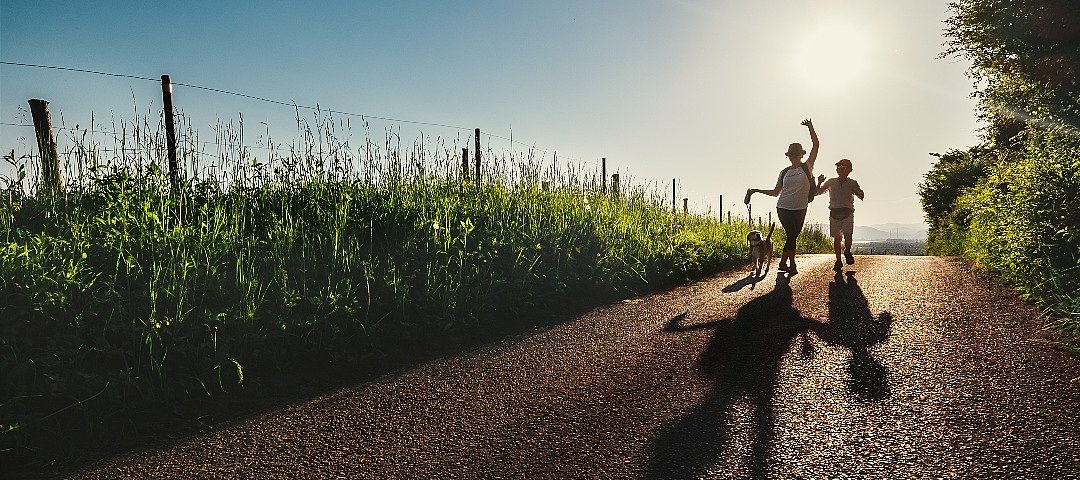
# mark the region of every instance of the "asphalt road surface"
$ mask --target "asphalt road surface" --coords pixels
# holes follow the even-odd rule
[[[79,473],[78,478],[789,478],[987,478],[1080,479],[1080,358],[1056,347],[1037,310],[956,260],[931,257],[862,257],[842,275],[832,274],[832,256],[799,256],[800,274],[786,280],[772,273],[753,285],[743,272],[728,272],[698,283],[596,309],[571,322],[424,365],[407,372],[266,413],[164,449],[125,455]]]

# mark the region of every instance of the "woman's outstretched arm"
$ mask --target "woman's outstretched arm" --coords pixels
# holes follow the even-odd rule
[[[808,118],[800,123],[808,127],[812,142],[812,147],[806,162],[808,168],[812,173],[818,155],[820,143],[815,129],[811,119]]]
[[[750,196],[754,193],[762,193],[774,197],[778,196],[782,188],[783,182],[783,178],[784,172],[782,171],[780,175],[774,188],[770,190],[758,189],[748,189],[745,197],[744,198],[744,203],[749,203]]]

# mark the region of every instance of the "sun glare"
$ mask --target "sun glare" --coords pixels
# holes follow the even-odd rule
[[[836,22],[820,25],[806,33],[795,52],[798,74],[804,83],[816,89],[836,92],[846,90],[864,79],[873,60],[871,56],[871,38],[864,29],[852,24]]]

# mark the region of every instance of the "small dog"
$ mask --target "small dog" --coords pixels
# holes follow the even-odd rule
[[[768,233],[763,240],[760,230],[753,230],[747,234],[747,245],[749,249],[752,262],[752,270],[755,276],[761,276],[761,271],[764,268],[767,275],[773,254],[773,245],[771,241],[771,236],[774,230],[775,223],[771,223]]]

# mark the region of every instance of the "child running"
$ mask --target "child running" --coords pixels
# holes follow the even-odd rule
[[[853,229],[854,196],[858,196],[860,200],[864,200],[864,193],[856,180],[849,178],[852,167],[851,161],[846,158],[836,162],[837,177],[826,180],[824,175],[819,175],[816,196],[829,190],[830,228],[830,235],[834,240],[834,251],[837,259],[832,270],[839,272],[843,270],[843,264],[841,260],[841,237],[844,242],[843,254],[848,265],[854,264],[855,260],[851,252]]]

